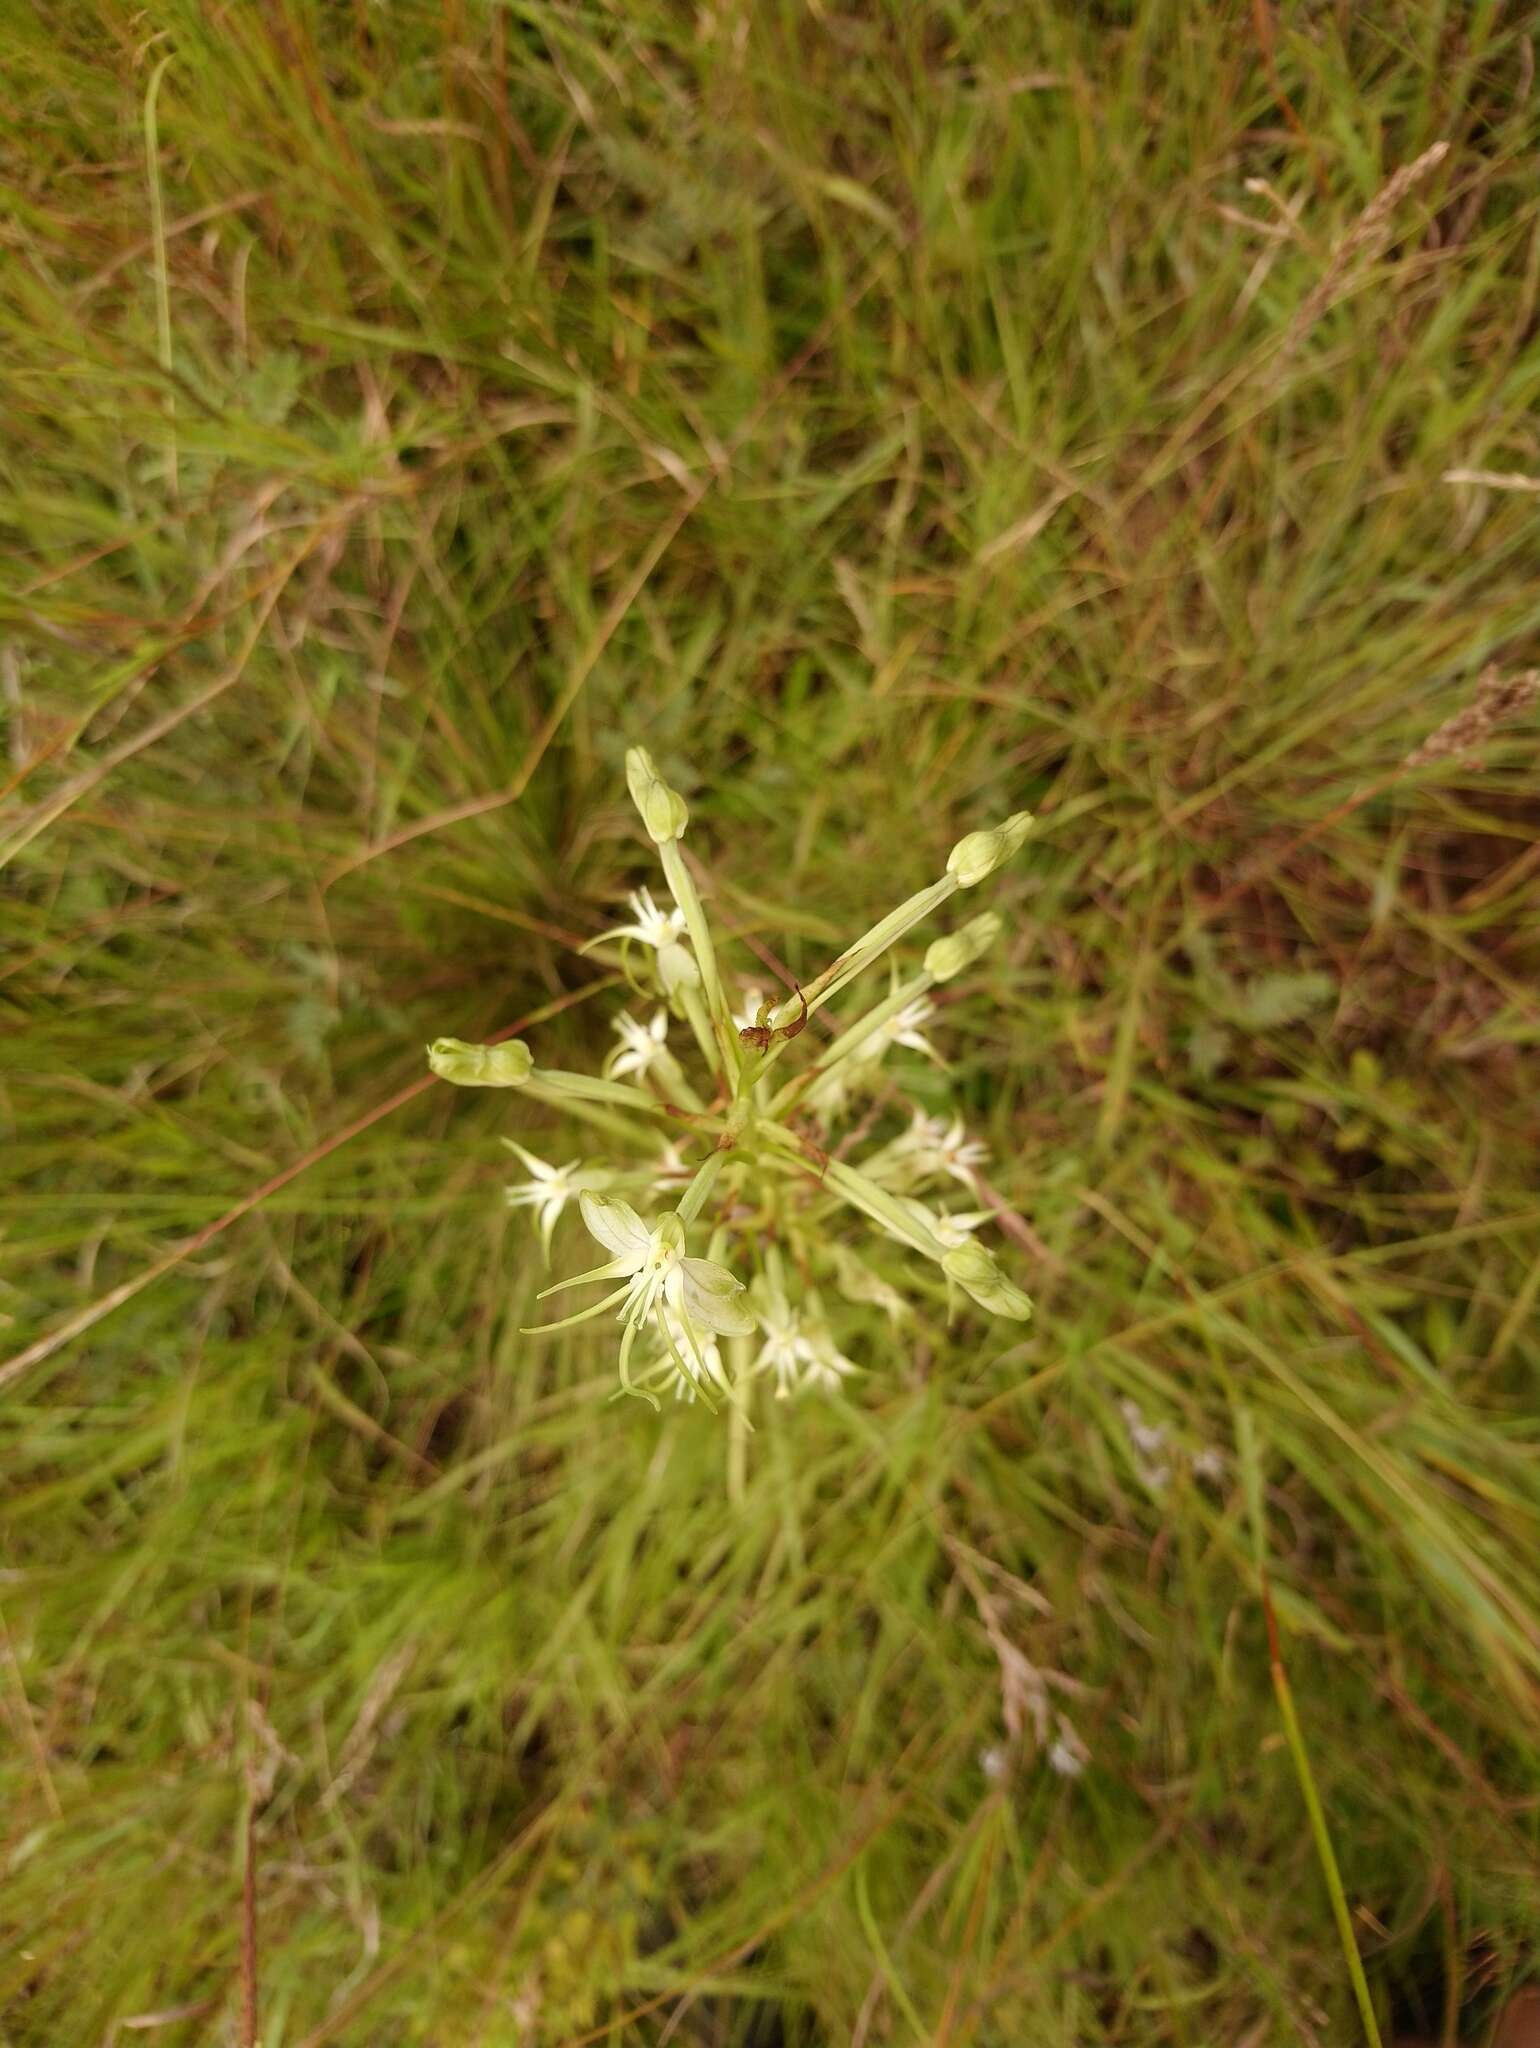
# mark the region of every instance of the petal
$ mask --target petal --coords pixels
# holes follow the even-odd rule
[[[918,1028],[899,1032],[895,1041],[896,1045],[917,1051],[939,1066],[945,1068],[947,1063],[934,1046]]]
[[[599,1315],[628,1290],[621,1288],[589,1307],[576,1312],[568,1317],[540,1326],[522,1326],[519,1334],[542,1334],[570,1327]],[[553,1292],[558,1290],[552,1289],[545,1292]]]
[[[634,1385],[630,1378],[628,1368],[629,1355],[635,1336],[637,1326],[635,1320],[628,1320],[623,1331],[618,1358],[618,1367],[622,1391],[647,1401],[657,1411],[660,1405],[655,1395],[645,1388]]]
[[[682,1294],[685,1313],[690,1319],[719,1334],[748,1335],[756,1328],[755,1318],[746,1302],[742,1300],[743,1286],[727,1269],[708,1260],[687,1257],[682,1263]]]
[[[536,1181],[548,1179],[560,1170],[544,1162],[513,1140],[505,1137],[500,1142],[520,1159]]]
[[[627,1261],[633,1272],[646,1258],[651,1246],[651,1233],[636,1211],[622,1199],[585,1190],[579,1196],[582,1217],[591,1234],[619,1259]]]
[[[541,1207],[538,1226],[546,1267],[550,1266],[552,1242],[555,1227],[564,1206],[564,1200],[546,1198]]]
[[[603,1265],[555,1283],[539,1292],[535,1299],[543,1299],[552,1294],[575,1286],[588,1284],[594,1281],[633,1275],[634,1268],[628,1259],[616,1259]]]

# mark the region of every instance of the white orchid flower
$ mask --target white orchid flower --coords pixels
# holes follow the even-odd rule
[[[924,1035],[922,1027],[935,1013],[935,1005],[927,998],[922,996],[906,1005],[876,1029],[862,1047],[863,1057],[878,1058],[890,1047],[903,1047],[918,1051],[938,1065],[944,1065],[941,1055]]]
[[[662,1061],[668,1061],[666,1012],[659,1009],[647,1026],[625,1013],[614,1019],[613,1027],[622,1042],[605,1063],[604,1072],[610,1079],[633,1075],[641,1078]]]
[[[916,1260],[925,1299],[944,1297],[949,1321],[969,1307],[1023,1323],[1033,1305],[989,1247],[991,1212],[959,1205],[997,1199],[981,1176],[991,1153],[947,1103],[927,1085],[895,1116],[886,1055],[901,1050],[947,1066],[931,1037],[945,988],[1005,934],[1004,916],[985,910],[927,944],[922,969],[889,960],[885,993],[796,1049],[803,1027],[935,911],[983,882],[1020,847],[1031,821],[1024,811],[957,841],[942,876],[889,911],[785,996],[750,985],[764,970],[743,957],[744,974],[724,982],[698,864],[682,854],[690,809],[643,746],[625,752],[626,783],[662,870],[656,887],[637,887],[612,911],[614,926],[589,940],[631,992],[600,1075],[535,1065],[533,1048],[517,1037],[482,1045],[438,1037],[427,1049],[431,1073],[461,1087],[520,1089],[603,1136],[550,1141],[570,1157],[553,1163],[506,1139],[520,1166],[504,1192],[508,1207],[526,1212],[549,1265],[556,1227],[575,1197],[604,1262],[540,1292],[585,1287],[585,1306],[543,1326],[558,1331],[609,1313],[616,1321],[620,1386],[657,1406],[663,1392],[710,1407],[725,1396],[736,1417],[727,1470],[729,1497],[742,1494],[752,1371],[778,1399],[842,1387],[862,1367],[841,1351],[834,1332],[866,1327],[877,1308],[896,1326],[910,1313],[900,1293],[843,1242],[855,1217],[886,1234]],[[1132,1455],[1151,1485],[1174,1473],[1222,1477],[1224,1465],[1129,1416]],[[755,1267],[752,1300],[727,1261]],[[687,1257],[690,1233],[710,1258]],[[927,1106],[897,1138],[918,1099]],[[621,1193],[656,1211],[638,1215]],[[812,1277],[828,1290],[827,1318]]]
[[[686,918],[678,906],[665,912],[658,907],[649,889],[643,888],[630,894],[628,899],[633,921],[616,927],[590,942],[584,949],[611,940],[634,940],[657,953],[659,978],[666,993],[672,995],[677,989],[700,986],[699,970],[685,943]]]
[[[854,1362],[839,1351],[823,1317],[816,1292],[810,1290],[804,1314],[805,1338],[811,1352],[804,1381],[804,1386],[827,1392],[839,1391],[842,1379],[858,1370]]]
[[[949,1124],[944,1118],[917,1111],[908,1130],[893,1142],[893,1151],[923,1173],[945,1173],[968,1187],[972,1185],[974,1172],[989,1159],[989,1148],[982,1141],[968,1137],[961,1116],[954,1117]]]
[[[753,1362],[753,1372],[772,1372],[775,1377],[775,1398],[784,1399],[797,1390],[806,1368],[812,1363],[813,1351],[796,1312],[790,1307],[781,1288],[764,1275],[754,1282],[752,1291],[759,1325],[764,1340]]]
[[[530,1171],[528,1181],[511,1183],[505,1187],[505,1199],[509,1207],[528,1207],[536,1211],[536,1224],[548,1265],[553,1231],[565,1207],[585,1189],[597,1191],[609,1185],[612,1176],[604,1169],[577,1163],[561,1166],[543,1161],[509,1138],[501,1140]]]
[[[981,1140],[968,1137],[961,1117],[955,1117],[937,1151],[937,1159],[942,1171],[966,1186],[972,1185],[974,1175],[990,1158],[989,1147]]]
[[[752,1290],[764,1341],[754,1361],[753,1371],[774,1373],[776,1399],[783,1399],[812,1387],[836,1390],[845,1376],[857,1370],[855,1363],[839,1352],[823,1318],[816,1293],[810,1290],[801,1309],[792,1309],[779,1285],[763,1275]]]
[[[619,1278],[625,1283],[589,1309],[544,1328],[555,1329],[581,1322],[619,1301],[619,1318],[625,1327],[618,1356],[622,1386],[632,1391],[627,1362],[638,1330],[654,1324],[673,1363],[702,1382],[708,1369],[701,1350],[709,1335],[750,1335],[756,1326],[753,1315],[742,1300],[743,1284],[723,1265],[684,1254],[685,1227],[677,1213],[667,1212],[651,1228],[623,1199],[583,1190],[578,1197],[583,1220],[592,1235],[614,1256],[607,1263],[543,1291],[542,1296],[592,1281]]]
[[[928,1160],[939,1149],[946,1139],[948,1128],[946,1118],[939,1116],[931,1116],[919,1109],[913,1115],[909,1129],[891,1142],[893,1150]]]
[[[991,1211],[935,1213],[930,1218],[931,1227],[936,1237],[947,1250],[954,1250],[967,1243],[974,1232],[991,1219]]]
[[[659,909],[649,889],[644,887],[630,894],[628,900],[633,916],[633,923],[620,926],[605,934],[607,938],[633,938],[655,950],[682,939],[685,933],[684,915],[677,907],[666,912]]]

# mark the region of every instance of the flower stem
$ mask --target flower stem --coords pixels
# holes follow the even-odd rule
[[[685,988],[680,991],[681,1001],[688,1021],[702,1053],[713,1072],[720,1072],[722,1068],[721,1050],[714,1036],[699,994],[695,988]]]
[[[886,998],[844,1029],[823,1052],[816,1063],[787,1082],[771,1100],[768,1113],[773,1117],[784,1115],[801,1093],[840,1062],[859,1055],[862,1047],[881,1026],[934,985],[934,976],[922,971],[900,985]],[[772,1058],[787,1042],[782,1040],[772,1051]]]
[[[795,996],[784,1000],[771,1015],[771,1024],[778,1028],[795,1020],[804,999],[810,1015],[881,956],[890,946],[954,894],[959,884],[950,874],[912,896],[862,936]]]
[[[567,1096],[559,1098],[559,1106],[564,1113],[615,1141],[637,1149],[643,1149],[657,1140],[656,1127],[643,1127],[633,1123],[623,1116],[598,1105]],[[525,1093],[534,1092],[538,1098],[550,1103],[557,1100],[526,1088]]]
[[[726,1156],[722,1151],[713,1150],[700,1165],[676,1210],[683,1223],[688,1224],[696,1219],[705,1203]]]
[[[663,1106],[644,1090],[631,1084],[553,1069],[534,1068],[523,1086],[524,1092],[540,1100],[565,1106],[576,1101],[608,1103],[657,1115]]]
[[[1288,1746],[1300,1788],[1358,2008],[1367,2048],[1381,2048],[1381,2038],[1330,1834],[1295,1711],[1292,1693],[1283,1662],[1280,1639],[1267,1581],[1262,1581],[1262,1598],[1269,1643],[1271,1673]]]
[[[842,1161],[830,1160],[824,1174],[825,1184],[855,1207],[888,1229],[902,1241],[932,1260],[939,1262],[945,1254],[945,1247],[894,1197],[865,1175]]]
[[[700,899],[684,861],[677,840],[669,839],[660,844],[659,853],[666,880],[690,933],[712,1026],[722,1057],[722,1071],[735,1082],[738,1071],[738,1044],[721,987],[710,930]]]

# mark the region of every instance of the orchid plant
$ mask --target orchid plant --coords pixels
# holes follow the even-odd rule
[[[714,1408],[725,1400],[743,1417],[755,1382],[770,1384],[776,1397],[839,1389],[858,1368],[837,1346],[820,1289],[883,1311],[894,1325],[911,1313],[905,1299],[850,1243],[839,1219],[853,1214],[939,1274],[951,1311],[966,1297],[990,1315],[1025,1321],[1032,1305],[979,1235],[994,1216],[990,1206],[942,1207],[934,1188],[953,1183],[977,1198],[987,1149],[955,1118],[914,1111],[907,1126],[851,1160],[836,1128],[852,1109],[882,1096],[884,1055],[902,1047],[945,1065],[926,1031],[937,1013],[930,991],[960,974],[998,939],[1002,920],[986,911],[930,945],[917,972],[892,975],[889,992],[821,1038],[802,1037],[810,1021],[953,897],[982,883],[1019,849],[1032,823],[1026,811],[956,843],[941,877],[884,917],[806,985],[776,999],[747,988],[733,1011],[704,906],[680,847],[689,812],[643,748],[626,755],[627,785],[659,858],[672,907],[661,908],[646,887],[629,897],[630,919],[589,944],[612,949],[650,1014],[615,1019],[616,1044],[598,1077],[539,1067],[523,1040],[481,1045],[441,1037],[428,1048],[433,1073],[459,1086],[515,1088],[602,1132],[609,1158],[554,1164],[505,1139],[528,1176],[507,1188],[509,1204],[531,1209],[548,1264],[559,1219],[573,1202],[605,1260],[546,1289],[544,1294],[614,1282],[600,1298],[539,1330],[556,1330],[616,1310],[620,1389],[656,1404],[662,1391]],[[698,1076],[693,1080],[670,1037],[679,1025],[693,1042]]]

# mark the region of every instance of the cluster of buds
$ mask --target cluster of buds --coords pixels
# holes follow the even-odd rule
[[[1025,811],[957,842],[939,879],[880,920],[809,982],[776,999],[745,990],[735,1014],[725,990],[710,924],[680,846],[689,810],[642,747],[626,758],[627,786],[660,861],[670,905],[666,909],[643,887],[630,896],[630,918],[586,947],[610,947],[651,1014],[616,1018],[617,1044],[597,1077],[540,1067],[522,1040],[482,1046],[444,1037],[428,1048],[432,1072],[457,1086],[514,1088],[603,1134],[605,1157],[553,1164],[506,1139],[527,1175],[507,1188],[508,1203],[532,1210],[548,1264],[559,1219],[572,1203],[607,1258],[544,1292],[614,1282],[597,1301],[539,1330],[563,1329],[614,1308],[620,1324],[620,1387],[657,1405],[659,1393],[745,1408],[756,1381],[780,1396],[840,1389],[859,1368],[839,1347],[821,1288],[843,1297],[850,1320],[877,1306],[895,1328],[914,1312],[902,1293],[848,1241],[853,1216],[933,1270],[951,1313],[967,1298],[992,1316],[1025,1321],[1032,1304],[978,1233],[992,1218],[990,1208],[947,1206],[936,1190],[955,1183],[977,1195],[986,1149],[957,1119],[914,1112],[908,1126],[849,1161],[834,1133],[841,1118],[870,1099],[884,1088],[883,1057],[904,1047],[944,1065],[924,1029],[935,1013],[930,991],[965,971],[1000,937],[1000,917],[984,911],[930,945],[917,972],[892,975],[889,993],[833,1031],[803,1035],[811,1019],[957,893],[981,884],[1021,847],[1032,821]],[[675,1024],[693,1041],[692,1075],[669,1038]],[[795,1046],[795,1073],[781,1068]]]

